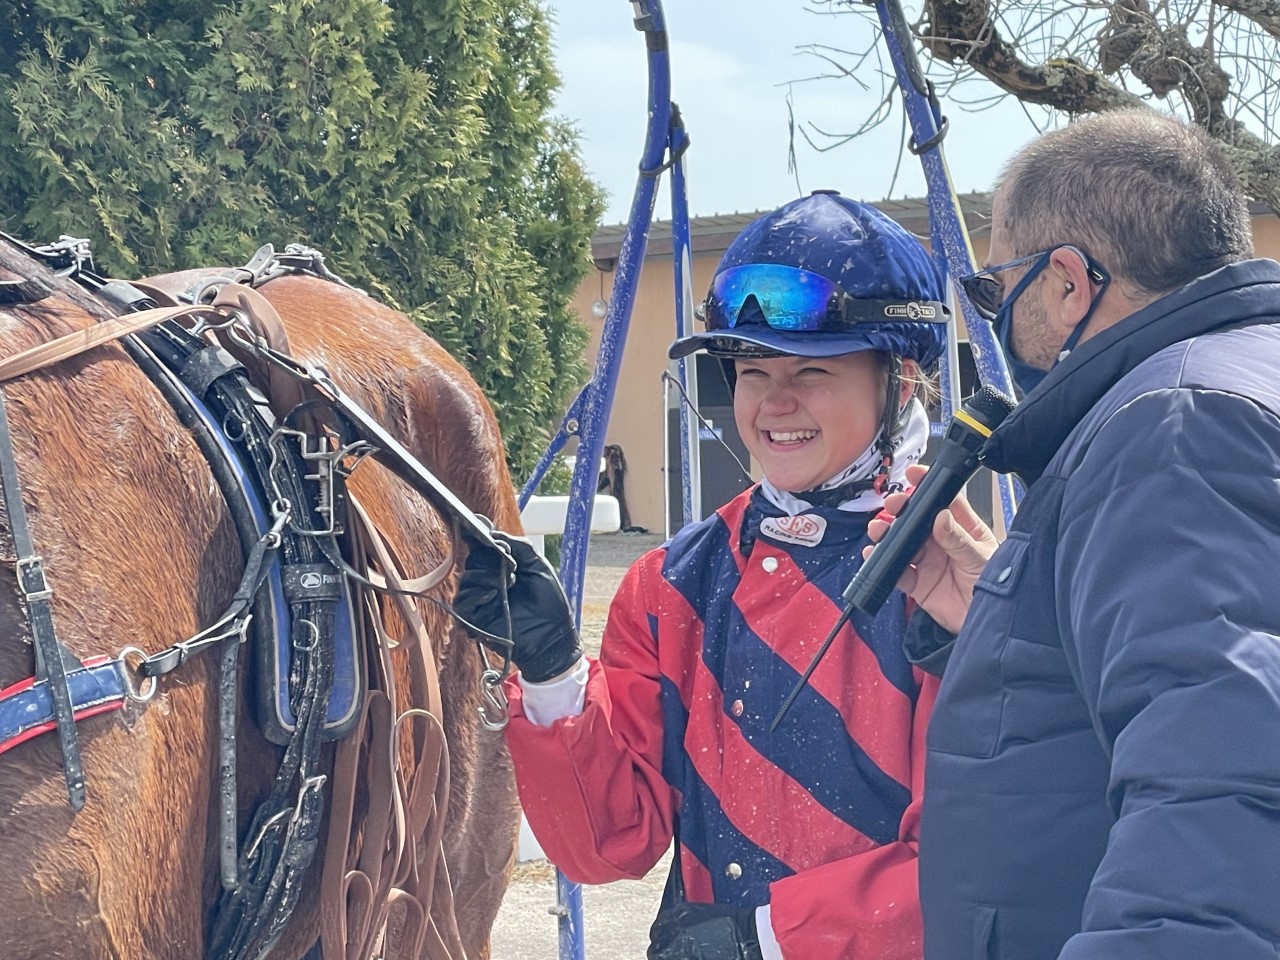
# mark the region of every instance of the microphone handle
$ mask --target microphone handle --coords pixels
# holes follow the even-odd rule
[[[937,463],[926,476],[926,480],[912,495],[901,514],[894,519],[888,532],[860,569],[842,595],[847,603],[874,617],[895,587],[899,578],[931,533],[936,516],[955,498],[973,471]],[[930,503],[938,503],[938,509],[930,509]]]

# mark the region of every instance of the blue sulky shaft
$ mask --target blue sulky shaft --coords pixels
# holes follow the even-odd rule
[[[665,21],[660,0],[632,0],[635,28],[644,35],[648,57],[648,128],[628,222],[615,270],[615,278],[592,377],[569,410],[518,499],[523,509],[558,453],[572,436],[578,439],[577,456],[570,487],[569,505],[562,546],[559,573],[579,627],[581,623],[582,596],[598,472],[641,269],[643,264],[661,175],[677,161],[687,142],[681,125],[672,123],[671,84]],[[581,887],[557,871],[557,905],[553,911],[559,920],[559,960],[585,960],[585,944],[583,932]],[[682,196],[672,204],[678,220],[683,220],[683,249],[688,250],[688,209]],[[691,495],[686,481],[686,505]],[[683,178],[676,187],[683,193]]]
[[[912,132],[908,148],[920,158],[927,184],[932,251],[941,272],[952,279],[971,273],[975,269],[973,252],[942,147],[948,126],[932,84],[924,75],[900,0],[876,0],[875,5]],[[980,381],[995,387],[1008,396],[1014,396],[1012,380],[989,323],[980,318],[959,288],[955,296],[962,312]],[[1006,527],[1011,522],[1016,503],[1016,493],[1011,476],[1000,476],[999,484]],[[943,365],[943,398],[950,397],[950,378],[959,374]]]

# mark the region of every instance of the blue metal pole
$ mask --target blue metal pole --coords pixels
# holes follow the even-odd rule
[[[548,447],[536,465],[531,476],[522,489],[518,497],[518,506],[522,511],[540,485],[555,457],[564,446],[571,434],[577,435],[580,413],[589,384],[578,395],[571,404],[562,421],[561,426],[551,440]]]
[[[668,144],[671,106],[668,42],[660,0],[632,0],[635,27],[645,35],[649,66],[648,129],[628,223],[619,254],[611,298],[597,354],[594,374],[552,444],[561,446],[569,436],[577,435],[579,443],[572,481],[559,573],[577,622],[581,625],[582,593],[600,461],[637,288]],[[585,960],[580,886],[557,873],[559,932],[559,960]]]
[[[684,155],[690,143],[678,106],[672,104],[669,134],[669,150],[671,158],[671,192],[676,338],[689,335],[693,317],[692,271],[690,223]],[[699,425],[688,405],[679,397],[680,448],[682,452],[681,483],[683,498],[683,525],[702,520],[700,442]],[[677,378],[692,403],[699,403],[696,361],[690,357],[677,360]]]
[[[568,597],[579,617],[592,507],[597,488],[599,467],[609,416],[617,386],[617,378],[656,201],[657,188],[667,146],[670,109],[670,83],[666,36],[659,0],[635,0],[637,28],[645,32],[649,51],[649,128],[629,220],[619,254],[612,295],[598,351],[594,375],[586,391],[577,430],[579,445],[570,494],[570,504],[562,553],[560,575]]]
[[[912,131],[909,149],[920,157],[927,183],[933,255],[944,276],[958,277],[974,271],[974,256],[960,207],[941,146],[948,126],[933,87],[923,73],[900,0],[876,0],[875,5]],[[1013,387],[1004,358],[997,346],[991,326],[977,314],[961,290],[956,291],[980,379],[1013,396]],[[1011,523],[1016,504],[1016,491],[1011,477],[1003,475],[998,478],[1006,526]],[[943,397],[950,395],[950,376],[958,374],[943,365]]]

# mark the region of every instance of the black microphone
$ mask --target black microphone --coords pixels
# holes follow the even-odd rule
[[[983,447],[992,433],[1014,408],[1014,401],[989,385],[983,387],[954,415],[930,469],[880,542],[843,592],[843,597],[848,603],[869,615],[875,615],[895,587],[898,580],[930,534],[937,515],[951,503],[978,467]]]
[[[847,606],[780,707],[769,729],[775,731],[823,658],[843,626],[849,621],[855,608],[874,616],[894,589],[899,578],[932,530],[934,520],[940,511],[949,505],[978,467],[983,447],[993,431],[1015,407],[1014,401],[991,386],[984,386],[953,416],[938,454],[928,472],[886,534],[842,594]]]

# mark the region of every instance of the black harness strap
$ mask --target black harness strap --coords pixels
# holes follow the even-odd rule
[[[22,498],[3,390],[0,388],[0,490],[5,502],[14,543],[18,589],[25,603],[32,632],[37,681],[47,681],[54,712],[69,800],[74,810],[79,811],[85,804],[84,778],[75,724],[73,705],[66,674],[67,664],[78,665],[79,661],[56,638],[49,599],[52,593],[45,576],[42,559],[35,551]]]
[[[23,304],[37,302],[51,296],[52,290],[43,280],[34,277],[17,280],[0,281],[0,304]]]
[[[227,638],[221,656],[219,770],[222,798],[221,848],[223,892],[209,936],[208,956],[222,960],[252,960],[268,952],[289,921],[317,847],[324,806],[321,746],[333,682],[335,617],[342,590],[342,574],[327,561],[319,540],[305,528],[319,505],[297,451],[275,435],[277,425],[266,398],[249,382],[242,367],[223,352],[175,325],[163,324],[137,337],[165,368],[180,375],[220,421],[247,464],[255,471],[265,501],[281,498],[290,505],[289,519],[271,550],[279,556],[291,618],[291,707],[295,721],[269,797],[259,806],[236,857],[235,729],[239,639]],[[237,599],[242,613],[262,580],[250,555]],[[340,506],[341,489],[331,491]],[[163,666],[177,666],[168,655]]]

